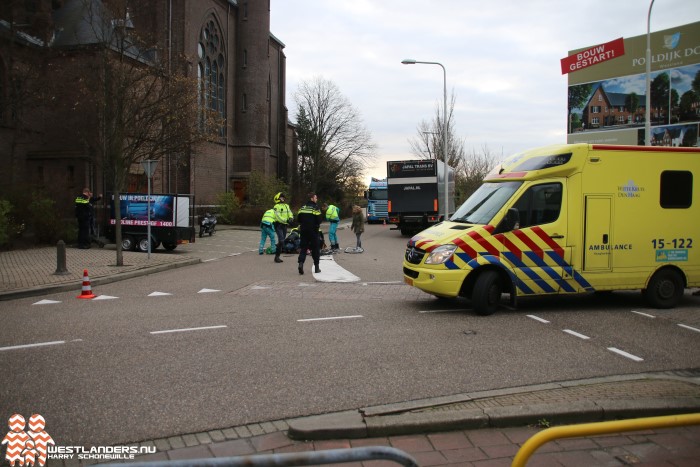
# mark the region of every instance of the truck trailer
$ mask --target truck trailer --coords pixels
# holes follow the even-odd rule
[[[422,160],[392,161],[387,163],[388,212],[389,223],[396,225],[403,235],[409,235],[414,234],[444,220],[445,208],[444,210],[445,197],[444,162],[437,160]],[[447,210],[449,215],[454,212],[454,170],[448,166],[448,205]]]
[[[489,315],[500,306],[503,293],[510,296],[510,306],[516,306],[517,297],[541,295],[576,294],[622,290],[641,290],[648,304],[657,308],[673,308],[681,302],[686,288],[700,287],[700,189],[695,189],[700,176],[700,148],[683,148],[573,144],[548,146],[516,154],[508,158],[487,175],[481,187],[446,221],[411,238],[404,255],[403,272],[405,282],[437,297],[467,297],[477,314]]]
[[[195,239],[194,204],[194,196],[179,194],[151,194],[149,203],[149,195],[145,193],[124,193],[119,195],[121,219],[121,239],[122,249],[131,251],[136,250],[143,252],[148,251],[148,242],[149,206],[150,204],[151,252],[161,245],[168,251],[174,250],[179,244],[194,243]],[[110,215],[105,230],[106,237],[112,242],[116,242],[116,223],[114,195],[110,195]]]

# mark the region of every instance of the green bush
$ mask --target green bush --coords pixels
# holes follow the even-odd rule
[[[11,233],[11,224],[10,213],[12,209],[12,204],[8,201],[0,198],[0,247],[4,247],[4,246],[9,244],[12,237]]]
[[[247,196],[249,205],[253,206],[264,207],[265,211],[275,205],[274,196],[279,192],[283,192],[287,194],[289,204],[289,189],[287,185],[279,179],[266,177],[262,172],[256,171],[252,171],[250,175]]]
[[[51,244],[57,242],[64,232],[64,224],[61,220],[56,209],[55,201],[40,194],[34,193],[28,207],[28,223],[33,229],[36,241],[41,244]]]
[[[221,193],[217,196],[217,203],[219,206],[219,211],[217,214],[217,221],[223,224],[234,224],[236,217],[240,210],[240,202],[233,192]]]

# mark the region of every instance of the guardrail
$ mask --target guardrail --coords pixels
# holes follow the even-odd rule
[[[534,435],[525,442],[518,451],[512,462],[511,467],[524,467],[533,452],[546,443],[555,439],[588,436],[629,431],[635,431],[653,428],[667,428],[681,426],[700,424],[700,413],[688,414],[642,418],[625,420],[590,423],[548,428]]]
[[[407,467],[418,467],[416,460],[404,451],[395,448],[383,446],[371,446],[354,448],[299,452],[295,453],[265,454],[222,458],[177,460],[173,461],[157,461],[111,464],[101,464],[112,466],[145,467],[274,467],[327,464],[376,460],[392,461]]]

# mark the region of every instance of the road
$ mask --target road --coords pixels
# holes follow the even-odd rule
[[[504,309],[489,317],[476,316],[464,300],[442,301],[402,284],[401,261],[406,239],[383,225],[370,225],[363,236],[364,254],[336,254],[332,262],[361,278],[352,284],[314,281],[308,259],[305,276],[297,275],[295,255],[283,255],[284,264],[274,264],[271,255],[257,255],[258,232],[220,231],[176,252],[201,257],[205,263],[105,285],[93,290],[100,300],[77,300],[73,291],[4,302],[0,342],[0,414],[43,414],[53,435],[66,444],[116,444],[374,405],[460,393],[590,377],[700,367],[700,298],[688,296],[676,310],[654,310],[646,308],[639,293],[627,292],[592,296],[522,300],[517,310]],[[354,244],[354,235],[346,229],[339,231],[341,247]],[[330,259],[322,260],[321,269],[329,266]]]

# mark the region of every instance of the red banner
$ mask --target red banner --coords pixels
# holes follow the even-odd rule
[[[605,61],[624,55],[624,39],[620,38],[604,44],[598,45],[571,55],[565,58],[561,59],[561,64],[562,74],[574,72]]]

